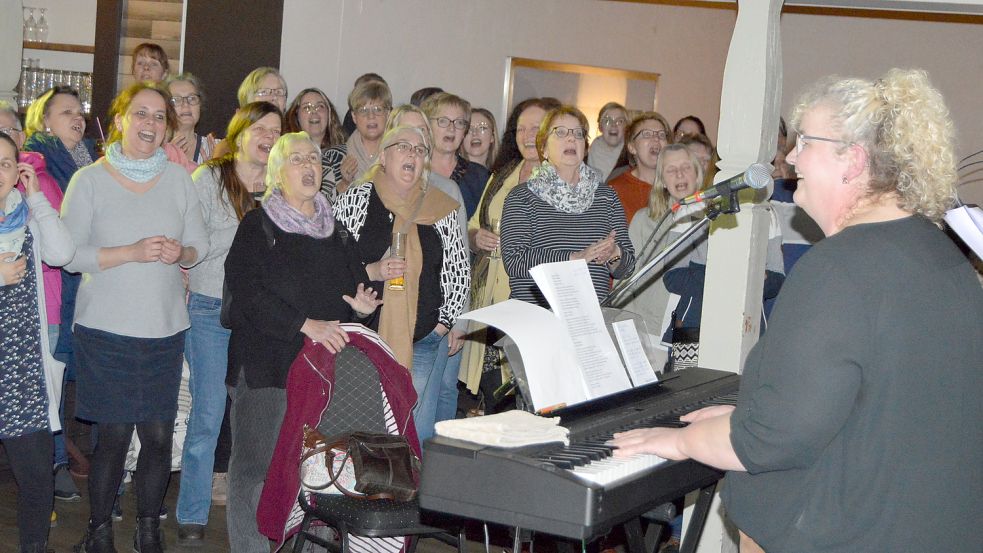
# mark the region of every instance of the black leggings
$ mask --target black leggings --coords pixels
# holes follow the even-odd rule
[[[90,507],[90,525],[97,526],[109,520],[118,489],[134,427],[141,443],[134,480],[137,498],[137,514],[138,518],[159,516],[170,474],[174,420],[137,423],[98,423],[98,438],[90,468],[89,481]]]
[[[3,443],[18,488],[17,511],[17,523],[21,547],[26,549],[29,544],[46,544],[50,525],[50,519],[53,506],[54,483],[52,468],[53,442],[52,435],[48,428],[27,435],[4,439]]]

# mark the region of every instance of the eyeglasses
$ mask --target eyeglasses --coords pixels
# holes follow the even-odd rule
[[[178,96],[176,95],[171,97],[171,104],[176,107],[180,105],[185,104],[192,106],[199,105],[201,101],[201,96],[198,94],[192,94],[187,96]]]
[[[358,115],[362,117],[375,116],[381,116],[389,111],[391,109],[389,107],[381,106],[364,106],[356,109],[355,112]]]
[[[267,97],[271,96],[276,97],[286,97],[286,90],[283,88],[263,88],[259,89],[255,92],[255,97]]]
[[[846,145],[850,144],[849,142],[837,139],[806,135],[799,134],[796,140],[795,147],[796,155],[800,154],[809,141],[820,141],[843,144]]]
[[[470,127],[469,131],[471,134],[475,134],[482,135],[487,134],[491,132],[490,126],[483,124],[479,125]]]
[[[432,121],[435,121],[440,128],[449,128],[453,123],[453,127],[458,130],[463,130],[468,128],[469,122],[463,118],[453,119],[453,120],[447,117],[440,117],[436,118],[431,118]]]
[[[313,166],[320,165],[320,156],[315,152],[313,152],[308,154],[294,153],[289,154],[288,159],[291,165],[298,166],[306,164]]]
[[[21,133],[23,132],[23,130],[19,128],[15,127],[3,127],[1,128],[0,129],[0,133],[3,133],[9,135],[14,132]]]
[[[403,154],[409,153],[411,151],[418,156],[424,158],[430,153],[430,149],[423,145],[414,145],[408,142],[402,141],[390,145],[389,147],[395,148],[398,153]]]
[[[686,164],[678,167],[673,166],[667,167],[663,170],[664,174],[671,177],[682,177],[694,175],[696,171],[694,167],[690,164]]]
[[[586,131],[583,127],[569,128],[561,126],[558,126],[551,129],[550,132],[559,138],[565,138],[572,133],[573,137],[578,140],[583,140],[586,136]]]
[[[321,112],[326,110],[327,106],[322,102],[317,103],[306,103],[301,106],[304,112],[309,114],[313,114]]]
[[[667,141],[668,134],[663,130],[643,129],[634,136],[632,140],[635,140],[640,138],[646,140],[657,139],[661,141]]]
[[[624,126],[628,121],[624,118],[618,118],[616,119],[606,116],[599,121],[602,126],[608,126],[613,125],[619,127]]]

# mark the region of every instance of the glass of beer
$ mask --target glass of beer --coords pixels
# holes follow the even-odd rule
[[[500,219],[496,218],[491,218],[490,220],[491,226],[491,230],[495,235],[500,237]],[[491,258],[497,259],[501,257],[501,247],[499,246],[494,249],[490,254]]]
[[[406,244],[407,234],[403,232],[393,232],[390,253],[390,257],[396,259],[405,260],[406,250]],[[405,282],[404,275],[388,280],[388,288],[391,290],[404,290]]]

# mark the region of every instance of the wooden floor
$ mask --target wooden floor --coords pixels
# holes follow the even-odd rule
[[[177,546],[177,524],[174,517],[179,487],[179,474],[174,472],[165,501],[170,515],[162,523],[168,553],[208,553],[229,552],[224,506],[212,506],[206,531],[204,546],[192,548]],[[83,497],[81,501],[73,502],[56,501],[57,524],[49,534],[49,548],[58,553],[71,553],[72,549],[82,538],[89,511],[87,498],[86,479],[75,479]],[[9,472],[0,472],[0,553],[17,552],[16,506],[16,487]],[[135,524],[135,495],[129,487],[122,499],[123,521],[114,523],[116,548],[121,553],[132,552],[132,541]],[[432,539],[425,539],[420,542],[417,549],[418,553],[455,553],[457,549]],[[468,541],[468,553],[484,553],[484,543]],[[492,553],[502,553],[503,547],[507,542],[507,536],[502,536],[492,548]]]

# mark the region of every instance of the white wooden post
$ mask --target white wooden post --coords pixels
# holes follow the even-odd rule
[[[769,190],[765,193],[744,192],[741,197],[741,212],[735,215],[721,215],[711,224],[703,307],[700,329],[699,366],[740,373],[746,354],[758,339],[767,241],[771,216],[766,205],[754,203],[771,195]],[[779,29],[782,0],[745,0],[739,2],[737,19],[724,71],[718,136],[719,172],[716,177],[717,182],[742,172],[755,162],[770,163],[775,153],[781,99],[782,73],[781,45]],[[720,498],[716,495],[698,549],[698,553],[737,552],[732,527],[728,534],[721,511]],[[692,507],[687,507],[686,522]]]

